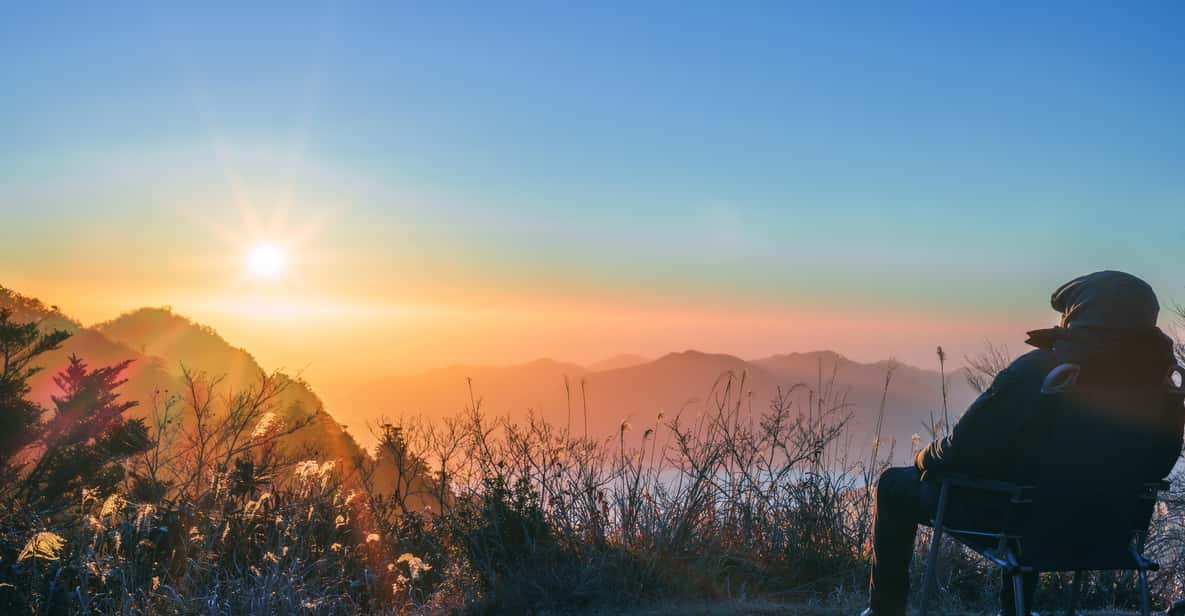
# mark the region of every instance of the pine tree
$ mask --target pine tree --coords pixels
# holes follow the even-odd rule
[[[0,416],[0,483],[5,488],[15,485],[15,479],[21,468],[17,458],[20,453],[41,437],[41,417],[44,412],[42,407],[27,399],[30,389],[27,381],[42,369],[32,363],[39,356],[58,347],[70,334],[60,329],[45,334],[39,331],[38,322],[16,323],[12,321],[12,310],[0,307]]]
[[[51,416],[41,428],[42,455],[25,481],[27,494],[44,503],[54,502],[82,487],[110,491],[124,478],[123,461],[133,455],[147,450],[151,444],[147,427],[141,419],[126,420],[123,414],[138,402],[121,400],[116,390],[127,381],[121,376],[131,363],[129,359],[110,366],[91,370],[83,360],[72,354],[68,366],[53,378],[62,395],[53,396],[54,408]]]

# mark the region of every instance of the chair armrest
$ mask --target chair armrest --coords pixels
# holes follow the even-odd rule
[[[958,474],[945,472],[943,473],[935,473],[934,479],[951,486],[979,490],[1003,493],[1010,495],[1016,500],[1028,496],[1028,492],[1032,490],[1032,486],[1026,486],[1004,481],[973,478]]]
[[[1013,526],[1012,521],[1017,514],[1018,506],[1027,505],[1033,502],[1033,487],[999,480],[978,479],[955,473],[942,472],[936,473],[927,478],[940,482],[941,487],[936,514],[932,522],[935,527],[944,526],[947,506],[950,498],[955,497],[951,494],[953,488],[991,492],[1008,496],[1009,504],[998,526],[998,531],[989,534],[1003,541],[1010,534]],[[967,531],[951,531],[956,533]]]

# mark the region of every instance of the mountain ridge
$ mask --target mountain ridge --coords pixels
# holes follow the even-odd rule
[[[642,363],[596,371],[546,358],[505,366],[469,366],[457,364],[408,375],[396,375],[376,379],[350,393],[338,407],[349,413],[362,409],[382,415],[421,414],[431,418],[455,414],[469,405],[469,386],[487,412],[522,420],[529,411],[565,428],[584,430],[597,437],[613,434],[623,422],[702,407],[719,397],[715,387],[730,376],[739,384],[741,376],[756,413],[778,394],[803,384],[811,392],[834,378],[835,389],[851,403],[853,432],[861,442],[871,443],[882,396],[885,400],[884,438],[908,445],[914,432],[924,434],[931,417],[942,417],[941,377],[939,372],[889,360],[857,362],[833,350],[782,353],[750,360],[729,354],[688,349],[669,353]],[[974,393],[958,373],[947,375],[949,412],[956,417],[974,397]],[[894,370],[887,394],[884,390],[886,373],[891,365]],[[858,443],[856,449],[862,454],[865,447]]]
[[[564,428],[587,430],[591,437],[612,434],[622,422],[703,407],[719,397],[716,387],[729,378],[746,387],[743,393],[757,413],[778,393],[801,385],[813,391],[832,379],[851,405],[851,427],[860,442],[870,441],[890,365],[894,369],[886,400],[884,437],[905,444],[914,432],[923,432],[931,417],[941,417],[941,379],[938,372],[888,360],[859,363],[834,350],[793,351],[749,359],[726,353],[687,349],[649,359],[627,355],[610,357],[599,369],[546,357],[506,365],[457,363],[410,374],[373,378],[336,400],[332,414],[309,384],[291,376],[292,395],[283,405],[326,415],[318,419],[317,440],[329,442],[340,453],[354,455],[362,450],[357,441],[370,436],[358,428],[349,432],[345,426],[368,426],[383,418],[419,413],[430,419],[456,414],[471,404],[470,390],[488,412],[519,419],[532,412]],[[199,373],[222,377],[232,389],[247,386],[264,371],[249,351],[225,340],[216,330],[164,307],[139,308],[86,328],[54,308],[0,286],[0,305],[16,306],[17,313],[36,318],[46,327],[68,326],[74,334],[33,382],[35,398],[47,404],[53,390],[51,377],[74,351],[96,367],[134,357],[127,388],[129,400],[152,394],[162,382],[176,385],[182,366]],[[957,416],[974,395],[957,373],[948,375],[948,401],[952,416]]]

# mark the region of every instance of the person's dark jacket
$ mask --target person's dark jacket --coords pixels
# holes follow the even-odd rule
[[[1112,384],[1160,386],[1175,362],[1172,341],[1155,326],[1158,309],[1154,293],[1142,280],[1119,272],[1099,272],[1064,284],[1053,296],[1053,307],[1063,313],[1062,326],[1030,332],[1029,344],[1038,348],[1020,357],[1000,373],[957,422],[948,436],[932,443],[917,454],[915,465],[923,472],[953,472],[980,478],[1025,482],[1031,481],[1034,463],[1044,451],[1053,420],[1051,406],[1040,390],[1050,370],[1063,363],[1079,364],[1087,372]],[[1180,400],[1164,388],[1165,424],[1159,425],[1137,451],[1088,452],[1082,451],[1051,452],[1059,456],[1142,456],[1149,480],[1160,479],[1170,472],[1180,453],[1185,419]]]

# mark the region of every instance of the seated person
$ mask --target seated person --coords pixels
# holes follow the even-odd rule
[[[1075,456],[1100,455],[1097,451],[1048,452],[1048,432],[1039,428],[1049,425],[1048,405],[1040,404],[1044,379],[1058,364],[1074,363],[1121,382],[1143,382],[1163,378],[1175,363],[1172,341],[1156,327],[1159,305],[1152,288],[1139,278],[1122,272],[1103,271],[1076,278],[1054,291],[1051,305],[1062,315],[1059,327],[1029,332],[1028,344],[1037,348],[1017,359],[997,375],[989,388],[967,409],[948,436],[930,444],[917,454],[914,466],[890,468],[881,475],[876,490],[870,605],[864,616],[904,616],[906,609],[910,565],[918,525],[930,522],[936,510],[940,485],[926,476],[946,471],[976,478],[1032,484],[1035,455]],[[1158,427],[1138,451],[1110,451],[1107,456],[1141,456],[1149,482],[1168,476],[1180,453],[1183,438],[1180,418],[1173,425]],[[1000,507],[988,502],[964,504],[947,512],[949,519],[965,528],[998,520]],[[1012,583],[1003,583],[1000,600],[1004,615],[1013,613]],[[1030,605],[1037,579],[1035,574],[1025,577],[1026,605]]]

